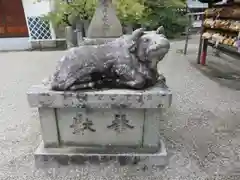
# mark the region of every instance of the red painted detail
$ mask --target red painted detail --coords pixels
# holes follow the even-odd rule
[[[206,60],[207,52],[205,51],[202,52],[201,61],[201,65],[205,65],[206,64]]]

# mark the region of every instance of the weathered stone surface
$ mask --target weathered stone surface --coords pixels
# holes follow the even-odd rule
[[[32,86],[29,90],[27,94],[29,103],[31,107],[37,107],[60,108],[74,107],[81,108],[134,108],[166,108],[170,107],[172,99],[172,95],[170,90],[168,88],[164,83],[160,83],[155,86],[146,90],[142,90],[134,91],[136,90],[118,89],[103,90],[77,91],[65,91],[55,91],[49,90],[49,87],[41,85]]]
[[[122,35],[123,34],[122,29],[121,23],[120,22],[116,15],[116,13],[112,5],[112,0],[98,0],[98,7],[97,7],[94,15],[88,29],[87,36],[87,37],[92,38],[107,38],[118,37]]]
[[[171,92],[164,83],[161,83],[147,90],[136,91],[134,90],[118,89],[91,91],[73,91],[63,92],[50,90],[47,86],[41,85],[32,87],[28,93],[29,104],[33,107],[39,108],[39,112],[43,135],[43,141],[46,148],[51,147],[61,148],[62,146],[69,147],[73,146],[78,147],[102,147],[102,151],[106,153],[115,151],[124,152],[138,152],[142,151],[149,152],[155,152],[159,147],[159,138],[161,137],[159,133],[160,123],[162,121],[162,109],[170,107],[172,96]]]
[[[98,45],[110,42],[115,40],[117,38],[83,38],[83,40],[80,44],[80,46],[87,45]]]
[[[145,109],[144,114],[144,125],[143,140],[143,147],[149,147],[154,149],[154,147],[159,147],[159,140],[162,136],[160,131],[163,120],[164,122],[163,115],[163,109],[161,108],[157,108],[159,109]]]
[[[44,165],[48,160],[55,161],[58,165],[83,164],[87,162],[97,164],[108,161],[117,161],[120,165],[137,164],[143,162],[143,167],[146,168],[145,160],[150,161],[151,167],[165,165],[167,156],[163,142],[158,140],[161,138],[159,132],[162,109],[167,108],[171,105],[172,96],[171,92],[165,84],[164,77],[160,80],[157,68],[157,64],[165,55],[168,51],[170,46],[169,42],[161,32],[161,28],[146,35],[142,29],[136,30],[132,35],[127,38],[123,37],[113,40],[106,41],[106,39],[85,41],[80,47],[71,49],[68,54],[61,59],[51,80],[44,85],[33,86],[27,94],[30,107],[38,107],[42,131],[43,142],[35,153],[36,162]],[[110,89],[100,90],[79,90],[82,89],[95,88],[100,79]],[[117,89],[113,89],[109,82],[114,84]],[[157,157],[158,161],[153,163],[151,162]],[[94,73],[101,73],[97,75],[97,81]]]
[[[69,90],[73,91],[85,89],[95,89],[110,88],[145,89],[155,85],[160,80],[164,80],[164,77],[157,72],[157,63],[163,59],[168,52],[170,47],[170,43],[163,33],[163,27],[159,27],[156,31],[145,33],[144,29],[142,28],[136,30],[129,36],[123,36],[112,41],[108,42],[91,40],[89,45],[85,40],[81,46],[75,48],[71,48],[59,61],[56,70],[53,74],[51,81],[51,89],[58,91],[64,91]]]
[[[56,120],[58,125],[59,133],[59,137],[60,145],[67,146],[89,146],[93,147],[95,146],[110,147],[107,151],[112,151],[111,147],[119,147],[138,148],[142,147],[142,142],[144,119],[144,111],[140,109],[131,109],[119,110],[113,109],[109,110],[103,109],[92,109],[88,110],[76,108],[63,108],[56,110]],[[159,144],[154,144],[156,148]]]
[[[98,164],[113,162],[116,162],[123,166],[139,166],[139,168],[149,169],[167,165],[168,161],[166,148],[163,141],[161,139],[159,143],[160,145],[158,151],[155,153],[116,153],[96,153],[84,151],[85,150],[80,148],[78,149],[69,147],[65,148],[45,148],[42,142],[33,155],[35,155],[35,165],[39,168],[52,168],[57,167],[60,165],[75,165],[73,164],[81,165],[85,165],[89,163]]]
[[[67,47],[68,49],[74,47],[75,46],[74,43],[74,34],[73,30],[71,26],[67,26],[65,29],[65,34]]]
[[[52,108],[39,108],[38,110],[41,127],[42,134],[42,138],[45,143],[45,147],[59,147],[59,139],[57,123],[56,118],[55,110]]]

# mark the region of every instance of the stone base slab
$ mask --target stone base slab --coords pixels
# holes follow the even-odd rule
[[[134,109],[148,109],[155,108],[153,109],[168,108],[171,106],[172,100],[172,93],[169,89],[165,83],[159,82],[154,86],[144,90],[117,89],[87,90],[89,91],[56,91],[50,90],[48,86],[44,86],[43,84],[39,85],[32,86],[27,93],[28,102],[31,107],[63,108],[72,107],[94,109],[98,108],[117,109],[115,108]]]
[[[148,149],[150,151],[144,153],[154,153],[159,149],[159,142],[161,123],[164,122],[163,113],[171,104],[172,98],[172,93],[164,83],[158,83],[154,87],[144,90],[112,89],[99,90],[79,91],[74,92],[68,91],[64,92],[52,91],[46,86],[42,85],[32,87],[28,93],[28,100],[31,107],[37,107],[38,109],[43,139],[45,148],[72,147],[104,147],[108,146],[111,148],[115,146],[128,147],[137,150],[140,148]],[[138,151],[133,151],[136,153],[143,153]]]
[[[52,49],[61,50],[65,50],[66,48],[66,39],[45,39],[41,40],[30,40],[31,48],[33,50],[54,50]]]
[[[140,167],[149,169],[153,168],[166,166],[168,164],[167,151],[164,142],[160,140],[161,147],[158,152],[153,154],[149,153],[128,153],[122,154],[124,153],[118,154],[113,153],[105,154],[92,153],[82,152],[84,153],[78,152],[74,152],[74,148],[68,148],[70,147],[62,148],[44,148],[43,141],[40,145],[35,152],[34,157],[35,155],[35,163],[36,167],[41,169],[48,168],[46,169],[53,168],[57,168],[61,166],[81,165],[85,165],[90,164],[98,165],[106,163],[117,163],[121,166],[132,166],[136,165]]]

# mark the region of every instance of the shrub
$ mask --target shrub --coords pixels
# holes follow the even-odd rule
[[[185,8],[184,0],[113,0],[113,4],[116,8],[116,12],[118,17],[123,25],[133,25],[140,24],[146,27],[150,30],[156,29],[158,26],[163,25],[165,29],[166,34],[169,38],[173,38],[177,36],[184,31],[187,23],[187,18],[180,13],[177,9],[181,8]],[[56,0],[56,11],[47,14],[43,18],[48,20],[52,22],[55,27],[61,26],[72,25],[76,19],[81,20],[91,20],[94,14],[96,6],[97,0],[72,0],[70,4],[62,0]]]
[[[113,4],[115,5],[116,9],[117,15],[120,20],[124,25],[133,24],[141,22],[141,18],[144,16],[145,6],[138,1],[140,0],[113,0]]]
[[[55,0],[55,5],[56,11],[50,12],[46,15],[43,16],[43,18],[48,20],[52,22],[55,25],[53,26],[65,25],[63,26],[69,25],[71,26],[76,18],[77,18],[80,20],[91,20],[92,17],[95,11],[96,4],[96,0],[72,0],[71,3],[67,3],[66,1],[60,0]]]
[[[56,2],[56,11],[52,12],[50,12],[46,15],[43,16],[44,19],[49,20],[56,26],[61,25],[71,25],[77,17],[79,21],[80,20],[91,20],[94,14],[97,2],[97,0],[72,0],[70,4],[65,1],[61,0],[55,0]],[[120,20],[123,24],[130,24],[138,22],[142,17],[144,12],[144,5],[139,3],[138,0],[113,0],[113,4],[116,8],[116,13]]]
[[[166,34],[168,38],[173,38],[178,36],[184,31],[187,24],[187,18],[178,11],[179,8],[184,8],[185,6],[184,2],[180,0],[147,0],[143,2],[146,7],[147,10],[143,25],[144,24],[148,29],[156,29],[158,26],[163,25],[165,29]]]

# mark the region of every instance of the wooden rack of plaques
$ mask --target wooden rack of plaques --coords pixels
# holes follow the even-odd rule
[[[208,8],[205,10],[203,19],[201,35],[199,47],[197,62],[199,64],[206,65],[207,50],[208,46],[211,46],[226,54],[227,54],[240,60],[240,0],[230,0],[223,4],[209,4]]]

